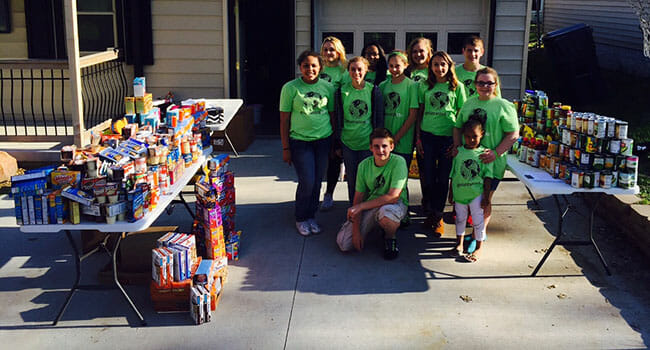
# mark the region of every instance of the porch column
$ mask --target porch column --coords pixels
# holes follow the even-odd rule
[[[64,0],[64,6],[66,33],[66,42],[68,61],[68,65],[71,99],[71,111],[75,145],[81,147],[87,144],[87,140],[85,138],[83,114],[83,110],[81,72],[79,60],[79,47],[77,17],[77,5],[76,0]]]

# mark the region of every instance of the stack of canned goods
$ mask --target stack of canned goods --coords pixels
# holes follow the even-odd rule
[[[519,111],[522,128],[528,127],[528,134],[534,129],[535,138],[521,138],[513,147],[521,161],[533,166],[542,168],[554,176],[577,188],[633,188],[636,184],[637,179],[638,157],[632,154],[633,140],[628,137],[628,122],[591,113],[575,112],[568,106],[555,102],[549,109],[547,98],[543,92],[528,92],[525,100],[514,102]],[[530,111],[531,105],[535,112]]]

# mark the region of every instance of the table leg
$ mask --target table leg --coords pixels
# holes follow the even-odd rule
[[[226,139],[231,147],[236,157],[239,158],[239,155],[237,151],[231,141],[228,135],[226,130],[224,130],[224,134]]]
[[[114,282],[125,298],[134,312],[135,312],[140,321],[143,326],[147,325],[146,321],[141,314],[124,289],[120,283],[118,278],[116,258],[120,243],[122,238],[125,233],[120,233],[114,247],[112,255],[112,260],[113,274]]]
[[[539,203],[537,201],[535,197],[531,191],[528,186],[525,186],[528,192],[534,203],[537,207],[539,207]]]
[[[70,231],[66,229],[66,236],[70,245],[72,248],[75,262],[76,272],[76,276],[74,284],[69,292],[65,301],[52,325],[56,325],[62,317],[70,302],[72,297],[78,288],[80,280],[81,275],[80,264],[80,258],[79,253]]]
[[[607,264],[604,259],[604,258],[593,237],[593,232],[594,214],[597,207],[601,199],[605,195],[598,193],[595,201],[592,202],[595,203],[591,207],[589,222],[589,235],[591,243],[599,257],[601,262],[602,263],[607,274],[611,276],[611,272]]]
[[[181,191],[178,195],[180,199],[180,202],[183,203],[183,204],[194,221],[196,218],[189,205],[185,200]]]
[[[554,200],[558,209],[558,221],[557,236],[555,240],[553,241],[551,245],[547,250],[543,257],[536,267],[530,277],[535,277],[538,272],[552,251],[559,242],[563,235],[563,220],[569,209],[568,202],[566,208],[563,209],[558,198],[558,195],[553,195]]]

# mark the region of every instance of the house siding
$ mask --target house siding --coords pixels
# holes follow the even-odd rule
[[[626,1],[608,1],[602,0],[598,1],[570,0],[545,0],[544,9],[544,32],[549,32],[579,23],[585,23],[593,29],[593,37],[600,66],[612,70],[620,70],[630,74],[640,75],[650,77],[650,61],[643,56],[643,35],[640,28],[639,19],[633,10]]]
[[[311,2],[308,0],[296,0],[295,5],[295,50],[294,57],[305,50],[313,49],[318,51],[320,47],[315,48],[311,47]],[[299,70],[296,66],[296,74],[299,75]]]
[[[27,38],[24,9],[24,0],[10,0],[11,18],[11,33],[0,33],[0,58],[16,58],[23,59],[28,58]]]
[[[170,91],[174,93],[176,99],[182,99],[195,97],[220,98],[225,96],[223,24],[223,6],[222,1],[207,0],[183,1],[166,1],[152,0],[152,19],[154,58],[154,65],[144,67],[144,71],[147,78],[147,90],[155,96],[164,96]]]
[[[525,73],[527,69],[527,61],[529,26],[530,20],[530,10],[532,6],[532,2],[528,0],[498,0],[496,4],[494,40],[492,59],[492,66],[499,74],[501,85],[501,90],[503,98],[512,99],[519,98],[523,94],[525,87]]]

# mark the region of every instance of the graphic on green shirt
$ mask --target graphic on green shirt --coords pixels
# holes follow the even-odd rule
[[[324,66],[322,71],[320,75],[320,78],[332,84],[335,88],[339,88],[342,84],[342,82],[346,76],[349,77],[345,69],[341,66],[333,66],[335,67]]]
[[[431,89],[426,81],[420,81],[418,89],[418,102],[424,106],[424,111],[421,123],[421,130],[439,136],[452,136],[457,113],[463,105],[466,99],[465,90],[463,84],[458,84],[455,90],[449,90],[449,82],[435,84]]]
[[[485,133],[481,141],[481,145],[486,148],[494,150],[501,142],[505,133],[518,131],[519,127],[516,111],[512,103],[502,98],[496,97],[486,101],[481,101],[476,96],[466,101],[466,102],[458,114],[455,127],[460,128],[469,118],[473,116],[485,119]],[[505,172],[506,164],[505,152],[494,161],[493,169],[494,177],[498,179],[502,179]]]
[[[374,71],[368,71],[365,76],[364,79],[364,80],[374,84],[376,77],[376,72]]]
[[[453,197],[455,201],[461,204],[468,204],[478,196],[483,193],[484,183],[484,179],[492,177],[493,168],[492,164],[484,164],[479,160],[479,155],[483,153],[485,148],[479,146],[475,149],[467,149],[464,147],[459,148],[457,156],[452,160],[452,169],[450,173],[452,184]]]
[[[371,120],[372,110],[371,106],[373,85],[367,82],[362,89],[357,89],[353,87],[351,83],[346,83],[341,88],[341,97],[343,106],[343,122],[341,134],[341,141],[349,148],[356,151],[369,149],[369,136],[372,131],[372,125]]]
[[[412,71],[411,74],[410,78],[416,83],[427,79],[428,77],[428,69],[426,68],[422,69],[420,69]]]
[[[384,81],[379,86],[384,98],[385,112],[384,126],[394,135],[398,132],[407,120],[411,108],[417,109],[419,106],[417,99],[417,84],[407,77],[403,81],[397,84],[393,84],[391,80]],[[414,123],[402,137],[395,146],[394,152],[404,154],[411,153],[413,149],[414,129]]]
[[[408,205],[407,193],[406,189],[408,172],[407,174],[406,162],[403,157],[392,153],[389,160],[384,166],[380,167],[376,166],[372,156],[365,159],[359,164],[355,189],[359,192],[366,194],[364,201],[369,201],[379,197],[388,193],[389,190],[393,188],[401,189],[400,200],[406,205]]]
[[[281,112],[291,112],[290,127],[290,137],[294,139],[305,141],[312,141],[330,136],[332,133],[332,129],[329,112],[333,111],[333,86],[324,80],[319,79],[318,81],[312,84],[305,83],[300,77],[285,84],[281,91],[279,108]]]

